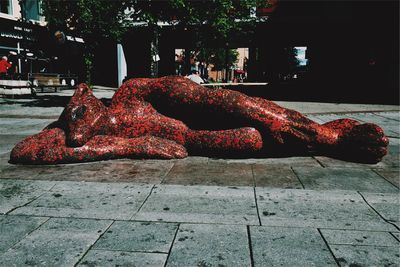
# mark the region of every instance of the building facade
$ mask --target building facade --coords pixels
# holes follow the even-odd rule
[[[61,40],[56,38],[56,31],[52,32],[46,27],[47,24],[41,10],[41,0],[0,0],[0,56],[8,56],[9,60],[13,66],[10,75],[19,77],[15,74],[20,74],[25,77],[27,73],[58,73],[68,75],[72,75],[83,76],[83,62],[82,55],[84,47],[84,39],[62,32]]]

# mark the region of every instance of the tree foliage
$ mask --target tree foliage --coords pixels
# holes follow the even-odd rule
[[[237,50],[233,49],[217,48],[200,48],[197,57],[198,60],[213,65],[213,69],[217,71],[221,71],[223,69],[232,67],[237,63],[238,59],[238,54]]]
[[[164,21],[176,26],[191,27],[196,27],[199,31],[198,41],[200,45],[202,40],[226,40],[229,35],[233,32],[239,32],[245,28],[248,30],[250,26],[254,26],[255,22],[258,18],[250,15],[252,8],[269,6],[269,0],[155,0],[151,1],[135,0],[131,2],[133,8],[130,17],[135,21],[143,21],[154,25],[159,21]]]
[[[129,7],[130,1],[96,0],[56,0],[43,0],[42,5],[43,12],[50,27],[56,29],[68,30],[73,31],[77,34],[87,37],[110,37],[118,40],[126,30],[130,21],[124,11]]]
[[[70,32],[85,39],[85,50],[84,59],[86,70],[86,82],[91,83],[91,74],[93,67],[94,51],[98,43],[101,38],[111,38],[116,40],[120,39],[128,27],[130,22],[129,18],[126,16],[125,11],[130,1],[96,0],[43,0],[42,5],[43,13],[48,23],[49,28],[53,31],[60,30]]]
[[[93,51],[100,37],[112,38],[118,41],[130,26],[144,24],[157,29],[158,21],[168,22],[172,25],[182,27],[198,27],[195,48],[203,47],[205,42],[219,42],[226,45],[229,35],[235,32],[249,31],[255,24],[256,17],[249,16],[251,8],[268,6],[270,0],[151,0],[42,0],[42,6],[43,12],[50,28],[54,30],[64,30],[73,31],[87,40],[85,57],[88,73],[91,71],[93,62]],[[214,58],[219,58],[221,52],[214,52]]]

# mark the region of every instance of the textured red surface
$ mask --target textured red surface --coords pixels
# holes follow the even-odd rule
[[[186,149],[204,154],[233,155],[255,155],[282,152],[322,154],[349,160],[374,163],[379,161],[387,152],[388,140],[379,126],[372,124],[360,124],[356,121],[347,119],[339,120],[321,125],[308,119],[298,112],[281,107],[270,101],[260,98],[250,97],[238,92],[224,89],[211,89],[203,87],[183,77],[172,76],[155,79],[132,79],[123,84],[113,96],[110,107],[107,107],[93,95],[91,89],[84,84],[79,85],[67,106],[62,113],[58,121],[51,124],[38,134],[27,138],[16,145],[11,154],[11,163],[50,164],[79,162],[119,158],[182,158],[188,155]],[[215,131],[190,129],[182,121],[160,114],[150,102],[159,99],[168,102],[170,108],[178,110],[183,106],[193,109],[211,110],[216,114],[225,114],[227,118],[243,122],[240,128],[232,129],[223,129]],[[203,118],[207,121],[212,118]]]

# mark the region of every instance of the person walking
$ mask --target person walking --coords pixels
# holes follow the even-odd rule
[[[5,76],[7,74],[7,70],[12,66],[8,61],[8,58],[5,56],[4,55],[0,61],[0,76]]]

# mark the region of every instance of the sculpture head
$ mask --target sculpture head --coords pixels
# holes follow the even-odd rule
[[[85,84],[79,84],[60,118],[65,126],[67,146],[76,147],[83,145],[94,136],[102,132],[106,122],[107,116],[107,107],[98,99],[94,96],[92,90]]]

